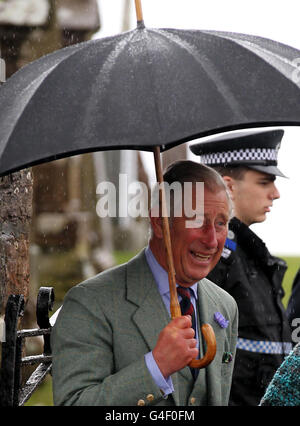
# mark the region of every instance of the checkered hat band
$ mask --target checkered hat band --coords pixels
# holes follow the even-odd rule
[[[238,338],[237,344],[237,348],[242,350],[246,350],[252,352],[264,353],[269,354],[288,354],[292,349],[292,343],[288,342],[261,341],[251,340],[242,338]]]
[[[236,162],[249,161],[263,161],[267,160],[272,161],[277,161],[278,150],[269,148],[251,148],[247,149],[242,149],[230,151],[218,152],[207,154],[201,155],[201,159],[203,163],[208,164],[220,164]]]

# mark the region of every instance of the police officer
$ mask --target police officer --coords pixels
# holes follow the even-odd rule
[[[273,204],[280,195],[275,185],[276,176],[284,176],[277,167],[277,156],[284,130],[249,132],[217,137],[212,140],[195,144],[190,147],[193,153],[201,156],[201,161],[217,170],[226,182],[234,205],[234,216],[229,225],[228,235],[220,261],[207,277],[223,288],[236,299],[239,310],[239,332],[232,386],[229,405],[258,405],[268,384],[276,371],[292,348],[290,326],[281,300],[283,296],[282,282],[287,266],[283,260],[271,255],[263,241],[248,227],[252,224],[264,221]]]

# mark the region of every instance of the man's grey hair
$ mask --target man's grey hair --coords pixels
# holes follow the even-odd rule
[[[230,200],[226,185],[220,174],[210,167],[206,165],[192,161],[186,160],[181,160],[173,163],[166,169],[163,176],[164,182],[171,184],[176,181],[182,184],[185,182],[190,182],[194,183],[199,182],[203,182],[206,188],[212,192],[220,190],[224,190],[227,194]]]
[[[203,182],[205,188],[212,192],[225,191],[228,201],[230,218],[232,215],[233,207],[230,195],[226,184],[220,174],[210,167],[203,164],[187,160],[181,160],[173,163],[166,169],[163,176],[164,184],[170,188],[168,189],[175,189],[175,184],[180,185],[183,191],[185,183],[191,183],[195,185],[200,182]],[[159,204],[158,193],[158,183],[153,192],[151,202],[151,208],[158,208]],[[170,197],[169,201],[170,207],[169,218],[170,216],[170,226],[172,223],[172,219],[174,216],[174,200],[173,191],[169,190]]]

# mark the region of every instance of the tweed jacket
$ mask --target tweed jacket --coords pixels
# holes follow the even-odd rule
[[[172,375],[174,392],[165,399],[153,380],[144,360],[144,355],[155,347],[159,333],[171,320],[159,292],[143,251],[128,263],[108,270],[72,288],[67,294],[53,329],[51,338],[53,353],[53,392],[55,405],[85,405],[120,406],[147,405],[227,405],[229,396],[237,336],[237,304],[230,295],[205,278],[198,283],[198,325],[209,322],[214,329],[217,343],[217,352],[215,358],[207,368],[200,370],[196,381],[192,380],[191,370],[187,367]],[[216,312],[220,312],[229,322],[228,328],[223,328],[213,319]],[[226,362],[224,355],[233,354],[233,362]],[[204,342],[200,340],[200,352],[202,357]]]

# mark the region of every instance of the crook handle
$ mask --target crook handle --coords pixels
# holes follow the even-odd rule
[[[216,352],[216,340],[214,332],[212,326],[209,324],[203,324],[201,328],[201,331],[205,340],[207,348],[205,355],[200,359],[193,359],[189,364],[190,367],[194,368],[198,368],[200,369],[205,367],[209,365],[213,360],[215,356]]]
[[[169,223],[168,219],[164,186],[160,185],[159,195],[162,212],[163,228],[163,233],[166,250],[166,254],[168,266],[169,285],[170,293],[170,303],[171,319],[181,316],[181,311],[177,295],[176,287],[175,270],[172,251],[170,234]],[[195,368],[204,368],[214,359],[216,352],[216,338],[212,327],[208,324],[202,324],[201,330],[206,343],[207,349],[204,357],[199,360],[195,359],[188,365]],[[154,146],[154,156],[157,180],[161,185],[163,182],[163,176],[160,158],[160,146]]]

